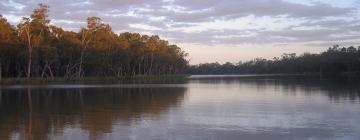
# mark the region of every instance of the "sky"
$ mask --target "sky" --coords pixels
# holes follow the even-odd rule
[[[223,63],[228,61],[233,63],[250,60],[260,57],[269,59],[280,56],[284,53],[295,53],[299,54],[307,52],[316,53],[326,50],[330,46],[337,44],[343,46],[358,46],[360,34],[360,0],[0,0],[0,14],[7,18],[9,22],[15,25],[25,16],[29,16],[33,9],[40,3],[50,5],[50,14],[51,23],[69,30],[77,31],[81,27],[86,26],[86,18],[90,16],[98,16],[106,23],[110,24],[115,32],[136,32],[149,35],[157,35],[180,47],[189,54],[188,58],[191,64],[210,62],[216,62]]]

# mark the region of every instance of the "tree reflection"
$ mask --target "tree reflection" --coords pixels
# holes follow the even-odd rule
[[[288,94],[290,95],[294,95],[298,93],[303,93],[308,95],[322,93],[329,97],[331,101],[338,102],[343,101],[360,102],[360,81],[357,79],[341,78],[337,78],[323,79],[314,77],[292,76],[240,76],[218,77],[210,77],[193,78],[190,83],[204,83],[231,85],[231,84],[244,85],[248,85],[252,86],[255,85],[258,90],[266,90],[272,88],[279,90],[289,91]],[[296,92],[300,90],[302,92]],[[315,92],[320,91],[322,92]]]
[[[133,122],[144,116],[150,117],[157,120],[163,112],[180,104],[185,96],[186,87],[147,88],[143,88],[78,88],[64,89],[56,88],[43,88],[11,89],[0,89],[0,139],[7,139],[13,137],[19,137],[25,139],[48,139],[49,136],[57,133],[61,134],[66,127],[77,126],[84,130],[88,131],[91,139],[97,138],[98,134],[102,134],[106,132],[111,132],[114,124],[120,122],[129,125]]]

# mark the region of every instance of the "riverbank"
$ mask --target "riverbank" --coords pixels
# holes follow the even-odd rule
[[[341,80],[339,81],[347,80],[356,81],[360,81],[360,76],[356,73],[350,73],[334,74],[328,73],[324,74],[316,73],[297,73],[292,74],[233,74],[213,75],[193,75],[189,76],[189,79],[193,80],[204,79],[250,79],[295,79],[293,80],[308,79],[327,80],[336,81]]]
[[[3,78],[0,80],[0,84],[43,84],[70,83],[95,83],[99,82],[114,83],[173,83],[183,81],[187,79],[190,75],[137,75],[139,76],[126,77],[128,76],[120,77],[86,77],[74,79],[70,79],[61,77],[47,78],[36,77],[28,78]]]
[[[293,78],[297,79],[302,78],[308,79],[308,78],[340,79],[360,79],[359,73],[348,73],[334,74],[328,73],[324,74],[316,73],[296,73],[294,74],[232,74],[210,75],[185,75],[187,74],[181,75],[140,75],[129,77],[131,76],[117,77],[86,77],[75,79],[70,79],[61,77],[49,78],[34,77],[30,78],[4,78],[0,79],[0,84],[57,84],[70,83],[68,84],[77,83],[91,84],[94,83],[109,83],[109,84],[113,83],[122,84],[122,83],[126,84],[137,83],[144,84],[149,83],[153,84],[160,83],[182,83],[187,80],[191,79],[222,78],[262,78],[266,77],[271,78]]]

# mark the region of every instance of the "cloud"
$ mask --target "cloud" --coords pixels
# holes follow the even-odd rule
[[[16,25],[22,16],[29,16],[38,3],[44,3],[50,5],[50,13],[51,23],[68,29],[75,30],[86,24],[86,18],[89,16],[98,16],[102,18],[104,22],[109,23],[115,31],[125,31],[157,34],[170,40],[177,43],[195,43],[207,45],[228,44],[232,45],[248,43],[253,44],[282,44],[301,43],[305,45],[312,44],[319,44],[332,41],[353,42],[360,36],[359,29],[359,10],[357,1],[349,1],[343,2],[335,1],[313,0],[208,0],[106,0],[8,0],[0,1],[0,12],[11,22]]]
[[[212,9],[205,12],[208,14],[201,14],[209,18],[234,18],[251,15],[260,16],[269,16],[288,15],[292,17],[316,18],[330,16],[343,16],[352,12],[353,8],[344,8],[334,7],[328,4],[320,3],[315,4],[317,5],[307,5],[296,3],[287,2],[282,0],[208,0],[205,2],[202,0],[179,0],[174,3],[181,6],[186,8],[185,9],[199,10],[204,9]]]
[[[154,26],[152,26],[145,24],[129,24],[130,27],[133,28],[139,29],[152,31],[153,30],[160,30],[162,29]]]

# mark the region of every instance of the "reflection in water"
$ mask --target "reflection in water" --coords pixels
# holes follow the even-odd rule
[[[360,137],[360,104],[360,85],[358,81],[348,80],[311,79],[294,77],[275,78],[271,77],[245,78],[222,77],[193,78],[190,83],[194,85],[189,91],[189,98],[193,100],[192,105],[200,109],[194,109],[190,112],[197,112],[201,110],[201,115],[192,115],[190,121],[193,126],[207,126],[209,136],[203,136],[209,139],[219,139],[223,138],[228,139],[257,139],[278,140],[305,139],[328,140],[358,140]]]
[[[213,77],[202,76],[197,78],[192,78],[184,84],[135,84],[75,85],[35,85],[0,86],[0,139],[76,139],[124,139],[165,140],[174,139],[199,140],[216,139],[236,140],[240,139],[249,140],[263,139],[272,140],[300,140],[304,139],[329,140],[356,140],[360,139],[360,85],[358,81],[339,79],[334,80],[301,78],[297,77],[237,77],[231,76],[223,77],[219,76]]]
[[[39,88],[31,89],[30,88],[13,90],[14,89],[4,89],[0,90],[0,139],[14,138],[18,137],[28,139],[47,139],[52,135],[57,135],[57,133],[62,133],[65,128],[74,126],[78,126],[89,133],[91,139],[96,139],[98,134],[110,133],[114,124],[119,123],[124,123],[124,125],[131,125],[132,122],[140,119],[145,116],[154,119],[158,119],[159,115],[168,109],[177,106],[183,100],[184,96],[185,88],[177,87],[175,88],[90,88],[68,89]]]
[[[336,102],[343,101],[360,101],[360,81],[353,79],[320,79],[314,78],[292,77],[275,77],[277,78],[271,77],[233,77],[202,77],[193,79],[192,83],[208,84],[233,86],[236,85],[256,86],[257,90],[265,90],[269,88],[273,88],[277,90],[287,91],[289,95],[298,93],[305,94],[314,94],[319,93],[324,94],[332,100]]]

